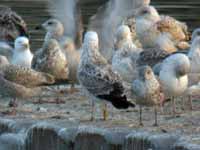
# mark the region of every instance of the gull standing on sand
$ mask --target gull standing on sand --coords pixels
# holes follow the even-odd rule
[[[99,42],[97,33],[92,31],[88,31],[85,36],[83,45],[82,50],[81,60],[78,71],[78,78],[81,85],[88,93],[91,97],[92,101],[92,118],[90,119],[93,119],[94,107],[94,100],[98,100],[102,102],[106,102],[107,101],[111,103],[112,103],[112,105],[118,109],[126,109],[130,107],[135,107],[135,104],[132,103],[128,101],[126,95],[124,95],[124,90],[125,90],[123,86],[122,81],[119,75],[112,71],[112,69],[105,58],[100,54],[99,49]],[[107,116],[106,103],[105,104],[105,108],[103,112],[104,120],[106,120]]]
[[[45,42],[51,39],[55,39],[58,41],[63,53],[65,54],[66,59],[68,62],[68,66],[69,72],[68,81],[72,84],[71,89],[72,90],[73,90],[74,84],[77,83],[78,79],[77,78],[77,72],[78,66],[80,62],[80,50],[79,52],[76,48],[76,46],[72,38],[65,36],[64,35],[64,27],[62,23],[59,20],[55,19],[50,19],[46,21],[38,28],[44,28],[46,31],[47,32],[45,36]],[[40,56],[42,52],[42,50],[41,50],[37,52],[36,55],[35,59],[41,59],[40,58]],[[35,62],[36,61],[34,59],[34,64]]]
[[[131,84],[133,80],[137,75],[137,70],[136,61],[138,56],[141,51],[141,49],[137,48],[132,41],[131,37],[131,33],[129,27],[125,25],[122,25],[118,28],[116,36],[115,48],[115,52],[112,59],[112,67],[113,71],[115,71],[122,77],[123,81],[124,81]]]
[[[13,56],[11,62],[12,64],[17,65],[24,67],[31,68],[32,61],[33,57],[33,55],[30,50],[29,39],[25,37],[18,37],[15,41],[13,53]]]
[[[136,98],[136,104],[138,104],[140,108],[140,122],[139,120],[140,125],[143,125],[142,120],[142,106],[154,106],[155,116],[155,126],[158,126],[157,117],[157,105],[159,105],[162,100],[161,101],[162,96],[161,89],[160,85],[153,72],[150,66],[143,66],[139,68],[139,74],[138,79],[134,80],[132,84],[132,91],[134,96],[135,94]]]
[[[64,81],[68,79],[69,72],[68,67],[68,62],[58,43],[57,40],[53,39],[49,39],[51,40],[46,41],[43,46],[42,48],[42,52],[40,56],[40,58],[36,59],[36,57],[34,63],[34,68],[39,71],[48,73],[54,76],[57,81],[61,81],[64,80]]]
[[[162,87],[162,89],[166,96],[168,96],[172,98],[173,108],[173,115],[175,115],[176,111],[176,105],[175,100],[174,98],[182,95],[187,90],[188,86],[188,75],[190,71],[190,61],[188,57],[184,54],[175,54],[168,57],[163,61],[159,75],[159,79]]]

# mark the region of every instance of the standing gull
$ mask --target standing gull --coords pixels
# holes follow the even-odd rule
[[[175,97],[180,96],[187,90],[188,86],[188,75],[190,71],[190,62],[188,57],[184,54],[175,54],[168,57],[163,61],[159,75],[159,79],[163,90],[166,96],[168,96],[172,98],[173,108],[173,113],[175,116],[176,110]]]
[[[68,78],[69,71],[68,68],[68,63],[64,54],[60,48],[60,47],[58,43],[55,39],[50,39],[50,40],[45,42],[43,46],[42,51],[40,57],[41,58],[34,58],[34,68],[39,71],[48,73],[54,76],[57,81],[67,80]]]
[[[139,104],[140,108],[140,125],[143,125],[142,120],[142,106],[154,106],[155,114],[155,124],[153,125],[157,126],[158,125],[157,120],[157,105],[159,105],[162,97],[160,85],[154,74],[152,70],[149,66],[143,66],[139,68],[139,75],[138,79],[134,80],[132,85],[132,89],[133,93],[136,97],[136,103]]]
[[[29,39],[25,37],[18,37],[15,41],[14,49],[13,52],[13,56],[11,62],[12,64],[17,65],[24,67],[31,68],[31,67],[33,56],[32,52],[31,54],[29,43]]]
[[[78,78],[81,85],[90,95],[92,97],[92,118],[90,119],[93,119],[93,115],[94,109],[93,111],[94,101],[96,99],[102,101],[107,101],[111,103],[112,103],[112,105],[118,109],[126,109],[130,107],[135,107],[135,105],[127,100],[126,94],[125,96],[124,94],[124,90],[125,90],[122,84],[122,82],[119,76],[114,72],[113,72],[111,67],[108,63],[106,59],[100,54],[99,49],[98,36],[96,32],[90,31],[88,32],[87,32],[85,36],[83,45],[82,50],[81,60],[78,71]],[[105,107],[103,115],[104,116],[104,120],[106,120],[106,116],[107,112]]]
[[[112,67],[113,71],[115,71],[122,77],[123,81],[127,81],[126,82],[131,84],[133,80],[136,76],[137,72],[136,62],[138,56],[141,51],[141,49],[137,48],[136,47],[132,41],[131,37],[131,33],[129,27],[125,25],[122,25],[118,28],[116,36],[115,48],[115,52],[112,59]]]

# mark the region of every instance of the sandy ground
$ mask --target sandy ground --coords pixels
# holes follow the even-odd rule
[[[2,118],[11,119],[19,119],[42,120],[59,120],[74,121],[80,124],[89,125],[94,125],[98,127],[103,127],[108,128],[119,127],[128,128],[136,130],[140,130],[173,133],[177,133],[185,136],[189,136],[193,143],[200,144],[200,100],[196,99],[193,100],[194,107],[195,111],[190,111],[189,106],[187,99],[177,99],[177,109],[180,114],[175,118],[172,117],[170,113],[171,111],[171,104],[170,102],[165,105],[164,114],[159,113],[158,117],[159,121],[159,127],[153,127],[154,119],[154,113],[153,108],[143,108],[143,119],[144,127],[140,127],[138,124],[138,119],[139,115],[138,108],[125,110],[118,110],[114,108],[110,105],[108,106],[109,116],[107,121],[102,121],[101,104],[96,104],[96,111],[95,115],[96,121],[90,121],[91,112],[91,108],[89,98],[85,96],[83,92],[76,92],[78,93],[70,94],[60,95],[60,97],[54,97],[50,96],[46,97],[38,97],[26,100],[18,100],[18,104],[17,111],[16,115],[11,115],[6,113],[12,111],[12,108],[8,108],[9,98],[0,98],[0,110]],[[63,102],[59,104],[54,103],[57,99]],[[183,109],[182,102],[183,100],[185,104]],[[41,103],[37,103],[40,98]]]

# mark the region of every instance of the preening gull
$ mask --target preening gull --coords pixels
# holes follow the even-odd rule
[[[152,47],[150,48],[158,47],[169,52],[174,52],[180,49],[185,49],[189,48],[189,44],[187,43],[189,39],[189,33],[187,29],[187,26],[183,23],[174,19],[174,18],[167,16],[160,16],[157,11],[153,6],[144,6],[146,7],[142,7],[137,11],[136,16],[136,32],[140,41],[145,49],[146,48]]]
[[[126,94],[125,96],[124,94],[124,90],[125,90],[123,86],[122,81],[119,75],[112,71],[112,69],[105,58],[100,54],[99,49],[99,42],[97,33],[92,31],[88,31],[85,36],[82,51],[81,59],[78,71],[78,78],[81,85],[88,93],[92,98],[92,108],[94,104],[94,100],[107,101],[111,103],[112,103],[112,105],[118,109],[126,109],[130,107],[135,107],[135,105],[127,100]],[[106,116],[107,112],[105,106],[104,115],[104,119],[106,120]],[[93,112],[94,110],[92,109],[92,118],[90,119],[93,119]]]
[[[140,107],[140,125],[144,125],[142,123],[142,106],[154,106],[155,114],[155,126],[157,126],[158,125],[157,120],[157,105],[159,105],[162,98],[161,88],[159,83],[154,74],[150,66],[143,66],[139,68],[139,74],[138,79],[134,80],[132,86],[132,91],[133,93],[136,97],[136,105],[137,103]]]
[[[35,69],[39,71],[48,73],[54,76],[56,80],[60,81],[63,80],[67,80],[68,78],[69,73],[68,66],[68,62],[66,59],[65,55],[60,48],[59,44],[58,44],[57,40],[53,39],[49,39],[51,40],[46,41],[43,46],[41,53],[39,56],[36,55],[33,61],[34,63],[33,65]]]
[[[187,90],[188,86],[188,75],[190,71],[190,61],[188,57],[184,54],[175,54],[168,57],[163,61],[159,75],[159,79],[163,90],[166,96],[168,96],[172,98],[173,106],[173,113],[175,116],[176,110],[176,106],[174,97],[180,96]]]
[[[122,25],[118,28],[116,36],[115,48],[115,52],[112,59],[112,67],[113,71],[115,71],[122,77],[123,81],[124,81],[131,84],[133,80],[137,75],[137,70],[136,61],[138,56],[141,51],[141,49],[137,48],[133,42],[132,43],[131,34],[129,27],[125,25]]]
[[[32,61],[33,57],[33,55],[30,50],[29,39],[25,37],[18,37],[15,41],[13,53],[13,57],[12,58],[11,63],[15,65],[19,65],[19,66],[31,68]]]

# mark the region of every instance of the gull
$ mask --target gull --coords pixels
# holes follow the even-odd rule
[[[28,37],[29,35],[27,28],[27,26],[24,20],[15,12],[10,8],[6,6],[0,5],[0,36],[0,40],[8,42],[14,42],[17,37],[20,36],[24,36]]]
[[[115,107],[118,109],[126,109],[130,107],[135,107],[135,104],[132,103],[128,101],[126,95],[124,95],[125,88],[124,87],[121,79],[119,75],[113,71],[111,67],[108,63],[106,59],[100,54],[99,49],[99,42],[97,33],[93,31],[88,31],[85,36],[83,45],[82,50],[81,59],[78,71],[78,78],[81,85],[87,92],[91,97],[92,103],[92,115],[91,119],[93,119],[94,107],[94,100],[98,100],[105,103],[105,108],[103,112],[104,120],[106,120],[107,116],[106,103],[104,102],[109,102]]]
[[[73,92],[74,84],[78,82],[77,77],[77,72],[78,66],[80,62],[80,51],[76,49],[76,46],[72,38],[64,35],[64,25],[57,19],[50,19],[46,21],[41,25],[47,32],[45,36],[45,42],[49,41],[51,39],[55,39],[57,40],[62,51],[65,55],[66,59],[68,62],[68,66],[69,74],[68,79],[71,84],[72,84],[71,89]],[[41,51],[43,50],[41,48],[40,50],[36,52],[36,56],[33,64],[35,64],[36,59],[40,59],[41,57],[41,53],[45,53]],[[39,28],[41,28],[40,26]],[[34,65],[33,66],[34,68]]]
[[[68,78],[69,73],[68,66],[68,62],[58,43],[57,40],[53,39],[49,39],[51,40],[46,41],[43,46],[42,48],[41,55],[35,57],[33,61],[33,67],[38,71],[45,72],[50,74],[54,76],[57,81],[61,81],[69,79]]]
[[[6,56],[9,60],[10,61],[12,57],[13,53],[13,48],[15,39],[19,36],[24,36],[28,37],[29,35],[25,21],[15,12],[10,8],[6,6],[0,5],[0,42],[0,55],[2,55]]]
[[[163,62],[161,66],[161,69],[159,73],[159,80],[161,84],[163,92],[164,92],[166,96],[168,96],[172,98],[173,108],[173,115],[175,115],[176,111],[176,106],[174,97],[181,96],[187,90],[188,86],[188,75],[190,71],[190,61],[187,55],[183,54],[175,54],[166,58]]]
[[[155,114],[155,126],[158,126],[157,117],[157,105],[159,105],[162,97],[160,84],[159,83],[154,74],[150,66],[141,66],[139,69],[139,74],[138,79],[134,80],[132,84],[132,91],[135,96],[136,96],[136,104],[138,104],[140,108],[140,125],[143,125],[142,120],[142,106],[154,106]]]
[[[78,67],[80,62],[80,51],[76,50],[76,48],[72,39],[70,38],[65,38],[67,39],[63,40],[62,44],[64,48],[64,53],[66,57],[66,59],[68,63],[68,68],[69,72],[68,79],[69,83],[71,83],[71,92],[76,91],[76,89],[74,87],[75,84],[78,83],[77,74]]]
[[[18,37],[15,41],[14,49],[13,52],[13,56],[11,62],[12,64],[21,66],[29,68],[31,68],[32,61],[33,57],[33,55],[30,50],[29,41],[29,39],[25,37]]]
[[[9,95],[14,98],[13,104],[14,103],[16,102],[16,98],[20,98],[31,97],[37,93],[38,93],[37,89],[35,92],[34,88],[45,85],[50,85],[54,83],[55,81],[54,77],[46,73],[38,72],[32,69],[16,65],[13,65],[9,63],[5,56],[0,56],[0,78],[2,86],[1,85],[0,95],[6,96],[10,96]]]
[[[193,35],[192,36],[193,38],[191,47],[189,51],[188,56],[190,60],[191,64],[191,73],[200,73],[200,68],[196,66],[199,66],[200,64],[200,36],[196,36],[195,38],[195,36],[197,32],[198,31],[194,31]]]
[[[117,72],[122,78],[123,80],[124,81],[130,84],[131,84],[137,73],[136,61],[138,56],[141,51],[141,49],[138,49],[132,41],[131,37],[131,33],[129,27],[125,25],[120,25],[117,31],[116,37],[115,48],[115,52],[112,59],[112,67],[113,71]]]
[[[137,10],[136,15],[135,13],[136,19],[136,32],[141,43],[144,48],[147,48],[152,47],[150,48],[158,47],[171,53],[176,51],[179,49],[185,49],[189,48],[188,40],[189,38],[189,33],[186,24],[183,23],[171,17],[167,16],[160,16],[156,9],[152,6],[144,6]]]

